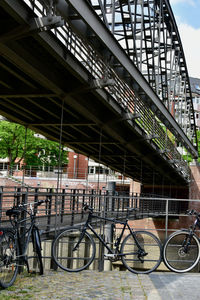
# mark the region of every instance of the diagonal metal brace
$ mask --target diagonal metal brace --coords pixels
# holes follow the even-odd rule
[[[40,17],[31,19],[28,24],[22,24],[16,27],[12,30],[2,35],[0,35],[0,43],[4,43],[11,40],[15,40],[20,39],[25,37],[42,31],[46,31],[51,29],[54,28],[59,27],[64,25],[64,20],[60,17],[62,16],[43,16],[45,17]]]

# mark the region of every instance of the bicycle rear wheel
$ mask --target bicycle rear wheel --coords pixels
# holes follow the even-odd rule
[[[90,234],[86,232],[82,236],[82,229],[75,227],[71,227],[57,235],[53,242],[52,247],[52,256],[56,264],[61,268],[66,271],[72,272],[76,272],[81,271],[87,268],[91,264],[95,257],[96,247],[93,239]]]
[[[126,268],[130,271],[137,274],[145,274],[149,273],[153,271],[160,265],[162,257],[162,250],[161,245],[157,237],[149,232],[141,231],[134,232],[136,239],[145,254],[144,256],[140,255],[140,250],[137,245],[131,233],[123,240],[121,248],[122,257],[122,261]]]
[[[19,250],[18,245],[12,233],[3,231],[4,230],[0,230],[0,282],[0,286],[3,288],[7,288],[13,285],[14,282],[16,278],[18,271],[18,262]]]
[[[38,273],[41,275],[43,275],[44,272],[43,267],[42,257],[41,250],[41,244],[39,232],[37,228],[33,228],[32,235],[32,243],[33,247],[32,252],[33,250],[33,256],[29,256],[28,259],[29,261],[32,260],[31,265],[32,266],[34,271],[29,271],[32,273]],[[29,264],[30,266],[30,261]]]
[[[163,250],[163,259],[166,266],[172,271],[179,273],[187,272],[191,270],[196,266],[199,261],[200,257],[200,247],[198,238],[193,234],[192,237],[190,233],[188,230],[182,231],[184,230],[176,232],[169,236],[164,245]]]

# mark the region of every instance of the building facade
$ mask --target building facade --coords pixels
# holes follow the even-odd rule
[[[190,77],[190,82],[192,93],[193,102],[194,110],[196,125],[197,130],[200,130],[200,79],[196,78]]]

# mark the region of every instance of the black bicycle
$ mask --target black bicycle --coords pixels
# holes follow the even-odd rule
[[[20,266],[26,265],[29,273],[30,271],[29,264],[28,260],[32,260],[35,272],[39,272],[39,274],[43,275],[43,267],[41,251],[41,244],[39,230],[35,223],[35,219],[36,215],[37,207],[46,201],[41,200],[35,203],[33,203],[15,206],[12,208],[6,211],[6,215],[9,216],[10,221],[13,227],[9,228],[0,228],[0,285],[3,289],[12,286],[17,276]],[[32,249],[30,249],[32,255],[28,257],[27,252],[30,240],[32,240]],[[22,224],[26,224],[24,223],[30,221],[26,229],[22,233]]]
[[[161,244],[157,237],[150,232],[144,231],[133,231],[128,224],[128,214],[126,221],[120,221],[116,219],[106,218],[94,215],[92,208],[87,205],[84,205],[84,209],[89,211],[88,217],[86,222],[83,227],[72,226],[58,234],[54,240],[52,246],[52,257],[57,265],[64,270],[71,272],[77,272],[88,268],[95,258],[96,246],[92,234],[100,241],[107,250],[104,256],[111,261],[116,261],[121,260],[124,266],[130,271],[137,274],[140,273],[146,274],[152,272],[160,265],[162,256],[161,255],[162,249]],[[122,225],[122,229],[119,236],[114,244],[113,250],[106,242],[105,238],[98,234],[92,226],[91,222],[94,217],[102,220],[109,221],[113,224],[117,224],[118,223]],[[125,230],[128,227],[129,233],[127,236]],[[127,214],[131,211],[130,209]],[[91,233],[88,232],[89,229]]]
[[[175,232],[170,235],[165,242],[163,248],[163,259],[166,266],[172,271],[179,273],[187,272],[192,270],[198,263],[200,258],[200,241],[198,237],[195,232],[198,227],[200,230],[200,213],[194,210],[190,210],[186,214],[193,215],[196,217],[194,222],[192,226],[188,229],[182,229]]]

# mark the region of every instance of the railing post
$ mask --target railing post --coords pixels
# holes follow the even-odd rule
[[[14,200],[13,206],[14,205],[18,206],[20,203],[21,190],[20,186],[18,189],[17,187],[17,192],[15,196],[14,196],[16,199],[16,204]]]
[[[48,213],[47,222],[47,231],[49,231],[51,223],[51,218],[52,204],[52,196],[53,190],[52,188],[49,190],[50,194],[48,197],[49,199],[48,208],[47,215]]]
[[[83,196],[81,208],[81,219],[85,218],[84,217],[84,212],[83,207],[85,203],[85,190],[83,190]]]
[[[61,209],[61,224],[63,221],[64,210],[65,198],[65,189],[62,190],[62,194]]]
[[[168,234],[168,218],[169,210],[168,212],[169,208],[169,201],[170,200],[166,199],[166,205],[165,210],[166,214],[165,219],[165,238],[167,238]]]
[[[38,190],[40,189],[36,188],[35,189],[34,202],[34,211],[35,215],[37,212],[37,208],[38,208],[36,204],[37,204],[38,200]]]
[[[72,202],[71,209],[72,207],[71,221],[71,225],[75,224],[74,223],[74,215],[75,211],[74,213],[75,209],[75,195],[73,195],[72,198]],[[76,190],[73,190],[73,194],[77,193],[76,192]]]
[[[111,212],[113,209],[114,204],[113,202],[115,191],[115,186],[116,188],[115,182],[108,182],[107,186],[108,194],[108,205],[107,210]],[[110,245],[112,248],[113,240],[113,228],[112,224],[108,223],[109,224],[105,224],[105,239],[106,243]],[[112,265],[111,261],[107,260],[105,260],[104,263],[104,270],[108,271],[112,269]],[[105,253],[107,253],[107,250],[105,250]]]
[[[21,220],[23,220],[25,221],[21,223],[20,234],[21,238],[20,241],[21,245],[20,243],[20,248],[21,252],[20,255],[23,255],[25,250],[25,243],[26,227],[26,219],[27,215],[26,211],[22,211],[21,216]],[[22,205],[25,204],[27,204],[27,193],[23,192],[22,195]],[[19,272],[20,272],[24,269],[21,267],[19,267]]]

